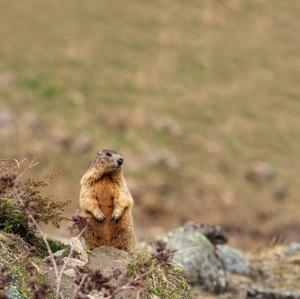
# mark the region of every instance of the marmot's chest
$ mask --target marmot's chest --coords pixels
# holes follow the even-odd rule
[[[94,188],[94,195],[97,200],[99,206],[102,211],[106,217],[112,215],[114,208],[114,203],[116,198],[118,194],[118,187],[115,183],[108,179],[102,179]]]

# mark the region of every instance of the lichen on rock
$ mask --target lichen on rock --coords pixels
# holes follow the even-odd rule
[[[167,233],[162,239],[167,245],[171,249],[176,251],[174,255],[173,262],[182,267],[185,276],[190,284],[199,284],[205,289],[219,293],[225,291],[227,286],[226,277],[220,261],[217,257],[214,251],[214,247],[206,237],[194,227],[191,223],[188,223],[183,226]]]

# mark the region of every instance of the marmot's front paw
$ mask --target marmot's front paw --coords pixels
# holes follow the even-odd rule
[[[101,223],[103,223],[105,221],[105,217],[103,213],[101,214],[96,216],[97,221]]]
[[[112,221],[116,223],[120,220],[121,216],[121,213],[117,211],[115,213],[114,211],[111,217]]]

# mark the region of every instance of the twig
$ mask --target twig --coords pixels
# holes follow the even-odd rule
[[[39,162],[35,162],[34,164],[34,158],[27,167],[19,174],[15,180],[15,181],[19,180],[21,176],[23,176],[26,171],[28,171],[28,169],[30,169],[39,164]]]
[[[2,173],[5,175],[8,174],[13,170],[17,168],[20,168],[22,163],[23,163],[28,159],[26,158],[25,158],[21,161],[20,162],[16,159],[12,158],[3,158],[5,159],[0,159],[0,161],[13,161],[17,164],[6,171]]]
[[[20,163],[17,159],[13,158],[1,158],[0,161],[13,161],[17,164],[17,168],[20,168],[20,164],[26,160],[28,158],[23,159]]]
[[[88,275],[86,274],[85,273],[82,277],[80,282],[78,286],[76,286],[76,287],[73,294],[72,299],[76,299],[76,297],[82,286]]]
[[[57,283],[56,294],[56,298],[59,298],[61,285],[62,280],[62,276],[69,261],[72,256],[73,253],[75,249],[75,244],[72,244],[71,247],[70,251],[60,271],[58,275]],[[76,238],[80,238],[87,228],[87,226],[83,228]]]
[[[46,246],[51,262],[53,266],[56,279],[56,281],[58,281],[59,275],[57,264],[55,260],[54,256],[48,241],[45,234],[43,232],[40,228],[37,222],[34,217],[30,214],[28,216],[37,229],[43,240]]]

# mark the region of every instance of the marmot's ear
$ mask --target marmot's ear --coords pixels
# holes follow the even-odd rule
[[[102,155],[101,154],[101,150],[98,150],[97,153],[98,156]]]

